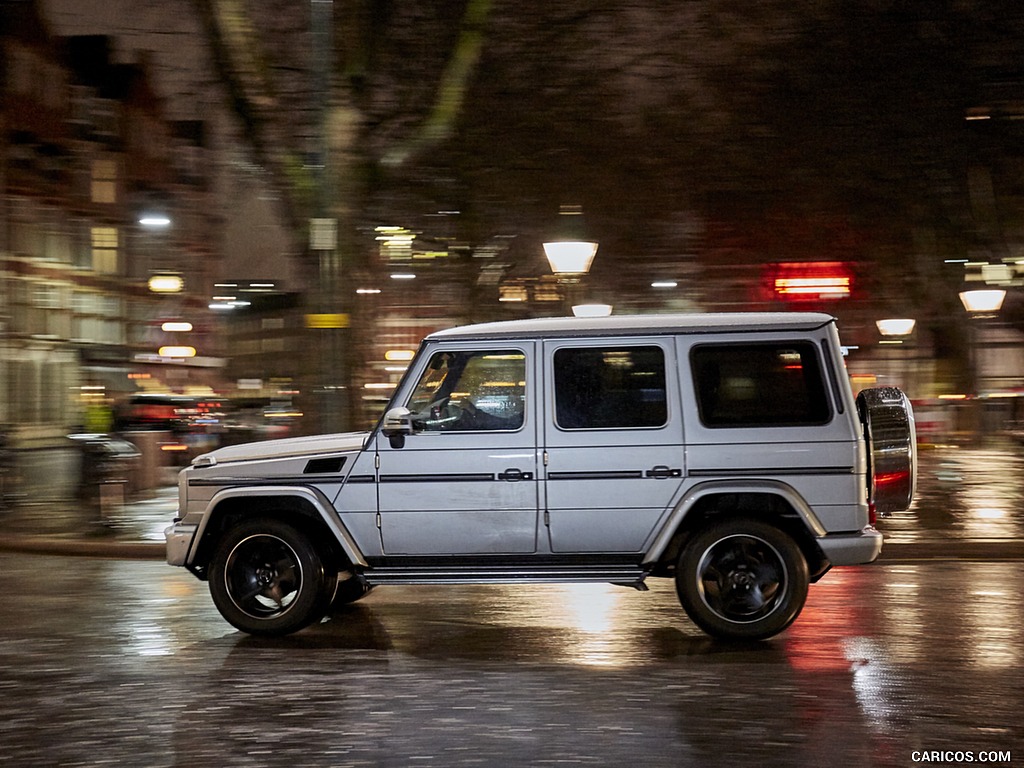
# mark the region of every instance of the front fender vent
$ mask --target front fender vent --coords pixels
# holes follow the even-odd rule
[[[345,462],[345,457],[340,456],[336,457],[332,457],[312,459],[308,461],[303,471],[303,474],[335,474],[340,472]]]

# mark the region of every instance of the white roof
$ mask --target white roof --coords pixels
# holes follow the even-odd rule
[[[431,340],[506,337],[561,337],[607,335],[621,335],[707,332],[712,331],[729,332],[776,330],[813,330],[835,321],[834,317],[824,313],[800,312],[750,312],[746,313],[710,313],[615,315],[597,318],[558,317],[494,322],[455,327],[430,334],[427,338]]]

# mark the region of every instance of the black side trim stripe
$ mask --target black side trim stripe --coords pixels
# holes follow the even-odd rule
[[[408,474],[380,475],[380,483],[437,482],[441,483],[458,482],[491,482],[496,480],[494,473],[466,473],[464,474],[452,474],[430,475]]]
[[[218,478],[193,478],[188,481],[189,487],[213,487],[246,486],[262,486],[285,485],[308,486],[328,484],[332,482],[341,483],[344,479],[340,477],[333,481],[321,476],[314,478],[308,476],[289,476],[250,478],[244,477]]]
[[[687,475],[693,477],[745,476],[816,475],[849,475],[854,474],[854,468],[850,466],[835,467],[780,468],[776,467],[766,468],[745,468],[741,469],[731,468],[710,468],[694,470],[688,470]]]
[[[643,479],[643,470],[613,470],[611,471],[581,471],[551,472],[547,474],[547,479],[552,480],[582,480],[605,479]]]

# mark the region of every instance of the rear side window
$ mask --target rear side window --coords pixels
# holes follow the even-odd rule
[[[818,425],[828,422],[831,415],[821,368],[815,346],[809,343],[787,343],[783,344],[740,344],[695,346],[691,352],[691,363],[700,417],[703,424],[710,427],[754,427]]]
[[[553,356],[556,424],[563,429],[647,428],[663,426],[667,421],[666,377],[663,349],[655,346],[632,347],[568,348],[558,349]]]

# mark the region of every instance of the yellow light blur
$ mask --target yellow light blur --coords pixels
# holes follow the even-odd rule
[[[174,293],[181,292],[184,287],[184,282],[181,276],[177,275],[153,275],[148,282],[148,287],[151,292],[160,293]]]
[[[415,355],[415,351],[411,350],[399,350],[387,350],[384,355],[384,359],[390,362],[399,361],[411,361]]]
[[[192,324],[188,322],[178,321],[170,321],[162,323],[161,330],[165,332],[188,332],[193,330]]]
[[[197,353],[195,348],[190,346],[161,346],[158,351],[158,355],[162,357],[179,358],[188,358],[195,357]]]

